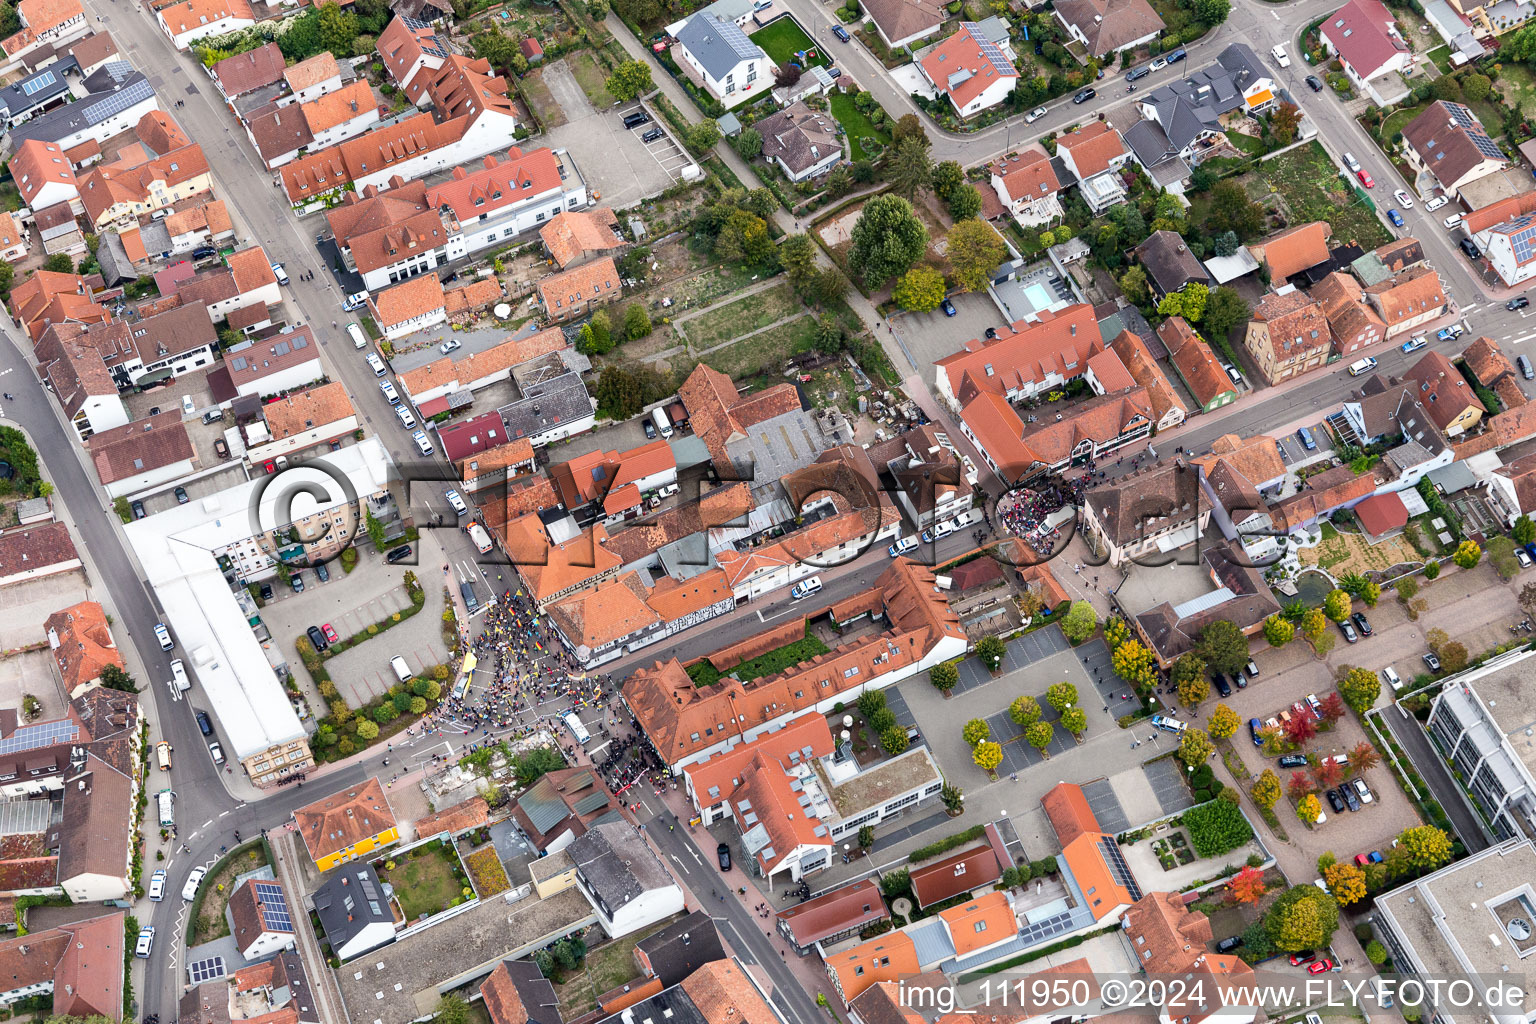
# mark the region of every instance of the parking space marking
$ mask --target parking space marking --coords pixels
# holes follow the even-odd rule
[[[1090,807],[1102,830],[1113,834],[1123,831],[1129,827],[1130,823],[1108,779],[1101,778],[1081,786]]]

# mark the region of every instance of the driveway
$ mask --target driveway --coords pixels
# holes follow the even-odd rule
[[[640,137],[647,126],[634,131],[624,129],[620,107],[600,111],[594,108],[564,62],[558,60],[545,68],[542,79],[567,116],[567,123],[545,133],[541,142],[553,149],[566,149],[586,181],[589,190],[604,206],[620,209],[634,205],[644,198],[658,194],[674,183],[674,175],[660,160],[661,152],[653,154]]]

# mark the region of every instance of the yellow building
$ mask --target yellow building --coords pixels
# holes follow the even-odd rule
[[[322,872],[341,864],[367,856],[400,840],[397,824],[378,779],[371,778],[358,785],[296,810],[294,816],[296,827],[312,859]]]

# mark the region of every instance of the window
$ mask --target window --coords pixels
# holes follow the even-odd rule
[[[983,932],[987,929],[987,922],[984,920],[975,923],[974,930],[977,934]]]
[[[864,969],[862,965],[855,966],[855,976],[862,976],[864,973]]]
[[[879,961],[879,966],[883,967],[888,966],[890,962],[889,957],[881,957]]]

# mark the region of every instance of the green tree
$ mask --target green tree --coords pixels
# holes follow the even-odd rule
[[[1374,704],[1381,692],[1381,681],[1377,674],[1369,669],[1356,667],[1349,670],[1338,684],[1338,691],[1347,705],[1358,714],[1364,715]]]
[[[59,273],[73,273],[76,268],[68,253],[56,253],[47,257],[42,267],[45,271]]]
[[[1469,539],[1461,542],[1456,549],[1452,557],[1453,562],[1458,566],[1464,569],[1470,569],[1476,566],[1482,555],[1482,550],[1475,542]]]
[[[942,161],[933,167],[930,182],[931,187],[935,195],[947,204],[966,183],[963,169],[957,161]]]
[[[1250,795],[1257,805],[1266,810],[1271,810],[1282,794],[1280,782],[1275,772],[1269,768],[1265,768],[1250,789]]]
[[[1226,340],[1234,327],[1247,322],[1252,314],[1248,304],[1236,290],[1225,285],[1212,291],[1206,305],[1203,328],[1208,338],[1215,340]]]
[[[927,147],[915,139],[906,139],[895,145],[887,161],[886,174],[894,194],[913,202],[920,191],[930,186],[934,179],[935,169]]]
[[[1194,648],[1195,653],[1213,670],[1229,674],[1239,671],[1249,661],[1248,640],[1237,626],[1230,621],[1219,619],[1206,625],[1199,635]]]
[[[1059,713],[1065,712],[1067,708],[1077,704],[1079,697],[1077,689],[1072,683],[1063,681],[1047,687],[1046,696],[1047,703]]]
[[[931,147],[931,140],[927,137],[926,132],[921,120],[915,114],[909,113],[900,117],[896,122],[892,132],[892,145],[898,147],[908,139],[916,139],[926,148]]]
[[[1210,696],[1211,685],[1206,673],[1207,665],[1196,653],[1186,653],[1176,660],[1170,668],[1170,677],[1182,702],[1193,707]]]
[[[1333,589],[1325,595],[1323,606],[1324,613],[1331,620],[1335,622],[1342,622],[1348,617],[1351,611],[1351,604],[1350,595],[1341,589]]]
[[[1047,748],[1054,737],[1054,729],[1050,722],[1036,721],[1026,727],[1024,733],[1026,741],[1049,758]]]
[[[762,154],[763,144],[763,139],[760,133],[754,128],[749,127],[743,129],[735,138],[732,144],[737,153],[744,159],[751,160]]]
[[[721,137],[721,132],[717,122],[711,118],[706,118],[689,126],[685,135],[685,141],[689,149],[696,154],[703,154],[716,144]]]
[[[914,213],[911,203],[898,195],[878,195],[867,202],[852,230],[848,261],[850,268],[861,276],[867,285],[873,288],[880,287],[891,278],[905,273],[924,254],[928,239],[927,230]]]
[[[382,552],[386,545],[384,525],[369,510],[365,509],[365,529],[375,549]]]
[[[962,737],[969,746],[974,747],[990,738],[990,729],[986,721],[982,719],[972,719],[966,723],[962,731]]]
[[[1407,829],[1398,836],[1398,842],[1390,856],[1408,869],[1418,872],[1432,871],[1451,860],[1453,852],[1452,842],[1445,831],[1432,825],[1419,825]]]
[[[621,102],[626,102],[651,91],[653,87],[651,72],[649,67],[643,60],[629,60],[619,64],[612,75],[605,81],[605,90]]]
[[[1103,636],[1107,647],[1112,651],[1128,640],[1131,636],[1129,627],[1124,619],[1118,616],[1113,616],[1105,621]]]
[[[1159,313],[1166,316],[1181,316],[1191,324],[1199,322],[1204,316],[1209,299],[1209,290],[1207,286],[1199,283],[1190,283],[1179,291],[1170,293],[1161,300],[1157,308]]]
[[[1224,179],[1214,184],[1210,189],[1211,203],[1207,224],[1208,230],[1214,235],[1231,229],[1242,241],[1253,238],[1262,232],[1265,221],[1264,210],[1259,204],[1250,198],[1242,185],[1230,179]]]
[[[119,496],[113,500],[113,510],[118,516],[122,522],[127,523],[132,521],[133,515],[129,500],[123,496]],[[4,264],[6,267],[10,264]]]
[[[1022,695],[1015,698],[1010,705],[1009,711],[1010,719],[1017,725],[1026,728],[1040,719],[1042,711],[1034,697]]]
[[[9,296],[14,280],[14,266],[7,262],[5,263],[0,263],[0,298],[5,298]]]
[[[1062,632],[1070,642],[1077,645],[1092,636],[1098,625],[1097,614],[1092,604],[1086,601],[1073,601],[1061,623]]]
[[[1229,15],[1231,7],[1230,0],[1192,0],[1191,9],[1197,19],[1205,25],[1212,26],[1223,23]]]
[[[1116,674],[1134,687],[1145,689],[1154,685],[1156,680],[1156,670],[1152,653],[1137,640],[1128,640],[1112,652],[1112,666]]]
[[[967,184],[956,191],[946,204],[952,220],[958,223],[978,216],[984,204],[983,196],[975,186]]]
[[[1226,739],[1235,734],[1240,724],[1239,715],[1224,703],[1220,703],[1211,713],[1208,724],[1210,735],[1216,739]]]
[[[106,688],[126,692],[135,693],[140,690],[131,675],[117,665],[107,664],[101,669],[99,677],[102,685]]]
[[[910,742],[906,728],[899,725],[892,725],[880,733],[880,745],[887,755],[893,756],[903,753],[907,748]]]
[[[616,420],[627,419],[637,414],[643,407],[644,403],[639,381],[628,369],[615,365],[609,365],[604,367],[596,385],[595,394],[599,404],[599,411]]]
[[[1368,608],[1374,608],[1378,602],[1381,594],[1381,589],[1380,585],[1372,581],[1368,581],[1361,589],[1359,596]]]
[[[989,741],[978,744],[973,751],[973,762],[990,774],[995,771],[1002,759],[1002,749],[998,743]]]
[[[1134,304],[1142,305],[1150,301],[1150,293],[1148,277],[1142,265],[1138,263],[1133,265],[1122,274],[1119,280],[1120,288]]]
[[[1464,98],[1470,101],[1476,102],[1487,98],[1491,89],[1491,79],[1486,75],[1478,73],[1473,73],[1465,76],[1462,80],[1462,89]]]
[[[1321,803],[1315,794],[1307,794],[1297,799],[1296,814],[1299,820],[1308,823],[1315,823],[1321,813]]]
[[[469,1008],[462,998],[451,993],[441,999],[434,1019],[436,1024],[468,1024],[470,1016]]]
[[[1283,647],[1293,639],[1295,632],[1295,628],[1291,622],[1277,614],[1268,617],[1264,623],[1264,634],[1267,642],[1273,647]]]
[[[1432,581],[1436,579],[1441,571],[1441,566],[1438,560],[1431,558],[1424,563],[1423,574],[1426,580]],[[1398,590],[1401,594],[1401,583]]]
[[[1275,946],[1283,952],[1294,952],[1310,948],[1326,947],[1338,925],[1338,903],[1326,892],[1310,884],[1295,885],[1281,895],[1271,907],[1265,918],[1265,926]]]
[[[991,634],[982,638],[976,645],[976,654],[982,661],[988,665],[991,671],[996,672],[1006,654],[1006,647],[1001,639]]]
[[[1340,906],[1347,906],[1364,898],[1367,892],[1365,875],[1361,868],[1352,863],[1346,861],[1333,863],[1323,870],[1323,877],[1330,893]]]
[[[1186,765],[1192,767],[1202,763],[1210,757],[1215,751],[1214,745],[1206,731],[1196,728],[1191,728],[1184,731],[1181,738],[1178,756]]]
[[[1512,528],[1511,536],[1517,544],[1524,545],[1536,541],[1536,522],[1527,515],[1522,514],[1516,520]]]
[[[945,281],[942,272],[926,265],[920,264],[913,267],[902,276],[893,290],[892,297],[903,310],[920,312],[931,311],[938,308],[945,295]]]
[[[351,54],[353,42],[359,34],[359,20],[357,15],[343,10],[337,2],[328,2],[320,5],[318,9],[318,26],[323,47],[335,54]]]
[[[633,303],[625,310],[624,325],[624,332],[627,338],[633,340],[648,336],[653,329],[651,320],[644,306],[639,303]]]
[[[998,266],[1008,257],[1006,244],[994,228],[979,219],[973,218],[956,223],[947,236],[947,255],[957,284],[966,291],[984,291]]]
[[[362,739],[370,741],[379,735],[379,726],[372,721],[364,719],[357,722],[356,729],[356,734]]]
[[[786,275],[797,290],[802,289],[805,283],[818,272],[817,249],[814,242],[808,235],[798,234],[786,237],[779,247],[780,264]]]
[[[866,825],[860,828],[858,832],[858,841],[861,849],[867,849],[873,846],[875,838],[874,830],[872,826]]]
[[[942,662],[932,667],[929,671],[930,682],[942,692],[947,694],[958,682],[958,669],[952,662]]]
[[[1086,713],[1081,708],[1073,706],[1061,711],[1060,719],[1061,725],[1075,736],[1080,736],[1085,731],[1087,723]]]
[[[1321,609],[1314,608],[1309,610],[1303,615],[1300,626],[1303,637],[1314,644],[1325,635],[1328,619]]]

